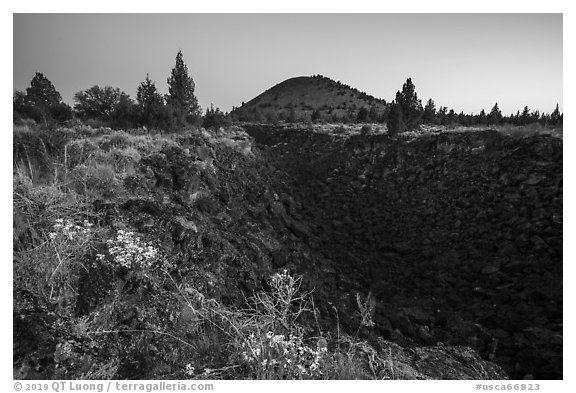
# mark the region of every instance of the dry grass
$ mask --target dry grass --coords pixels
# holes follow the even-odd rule
[[[563,132],[563,126],[552,128],[546,127],[538,123],[534,123],[525,126],[521,126],[503,125],[494,127],[497,131],[514,138],[525,138],[537,135],[549,135],[557,137],[562,138]]]

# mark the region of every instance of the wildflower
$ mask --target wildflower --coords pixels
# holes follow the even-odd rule
[[[284,341],[284,335],[276,335],[271,338],[271,342],[275,343],[279,343]]]
[[[190,364],[186,364],[185,369],[185,371],[186,375],[191,376],[193,376],[195,372],[195,368]]]
[[[137,267],[149,268],[160,261],[158,259],[159,253],[157,249],[143,241],[132,232],[127,231],[120,229],[117,233],[116,240],[110,239],[106,242],[111,256],[112,256],[115,263],[126,268],[133,268]]]

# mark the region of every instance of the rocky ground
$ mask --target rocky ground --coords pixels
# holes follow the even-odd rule
[[[250,126],[230,130],[217,132],[198,131],[169,136],[132,135],[108,130],[59,130],[49,134],[14,135],[14,360],[15,378],[110,378],[119,379],[188,378],[183,366],[235,371],[218,377],[247,379],[255,375],[240,367],[242,360],[212,330],[193,330],[188,305],[182,298],[183,287],[228,308],[245,306],[246,298],[259,291],[269,291],[269,277],[284,270],[303,278],[302,290],[313,291],[317,314],[300,321],[304,329],[323,331],[330,336],[347,332],[392,355],[383,363],[386,378],[506,378],[499,368],[479,358],[469,347],[499,364],[514,378],[562,378],[562,141],[547,136],[515,140],[490,131],[390,139],[383,135],[367,136]],[[162,254],[162,270],[128,270],[113,263],[110,241],[121,231],[134,231]],[[83,229],[82,242],[54,234],[56,220],[63,218],[92,225]],[[373,326],[360,326],[356,294],[365,300],[369,293],[376,303]],[[65,256],[69,275],[54,281]],[[193,344],[194,350],[186,349],[175,337]]]
[[[383,135],[342,137],[303,130],[253,126],[246,129],[266,151],[271,163],[292,176],[291,191],[301,209],[300,213],[315,237],[312,248],[320,250],[328,262],[325,275],[335,274],[343,298],[356,291],[371,291],[378,303],[375,319],[378,332],[386,338],[405,344],[432,344],[438,342],[469,345],[478,350],[484,358],[496,361],[514,378],[562,378],[562,140],[542,135],[522,139],[508,137],[494,131],[447,133],[390,139]]]

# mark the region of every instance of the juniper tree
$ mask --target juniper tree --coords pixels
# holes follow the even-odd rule
[[[176,63],[167,81],[169,86],[169,93],[166,98],[166,104],[170,107],[177,124],[183,126],[187,124],[195,123],[201,116],[201,111],[197,99],[194,94],[195,84],[193,80],[188,74],[188,69],[183,60],[183,56],[181,50],[179,50],[176,57]]]
[[[74,98],[75,102],[76,102],[74,107],[77,113],[84,119],[98,119],[104,121],[109,121],[113,112],[120,100],[121,95],[123,94],[120,89],[109,86],[101,87],[96,85],[88,89],[75,93]]]
[[[203,120],[202,126],[207,129],[217,129],[221,127],[225,127],[231,124],[229,117],[218,108],[214,108],[212,103],[208,109],[207,109],[205,114]]]
[[[35,75],[31,81],[31,85],[26,90],[26,94],[25,101],[30,105],[34,107],[41,118],[45,126],[48,126],[48,123],[51,118],[50,113],[55,110],[60,106],[64,105],[60,93],[55,88],[51,81],[46,78],[42,73],[36,71]]]
[[[127,93],[121,92],[119,99],[114,108],[110,116],[111,123],[111,127],[124,129],[131,128],[135,127],[137,122],[137,107],[134,101]]]

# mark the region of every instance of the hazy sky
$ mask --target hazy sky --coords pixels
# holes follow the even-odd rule
[[[167,79],[174,64],[177,51],[181,49],[190,74],[196,83],[196,94],[203,109],[212,104],[226,111],[252,98],[281,81],[294,76],[321,74],[350,85],[377,97],[391,101],[407,77],[411,77],[423,102],[432,97],[437,104],[468,113],[489,110],[497,102],[505,115],[525,106],[550,113],[558,102],[562,111],[562,14],[14,14],[14,89],[25,90],[36,71],[42,72],[55,86],[66,102],[73,105],[73,93],[96,85],[118,87],[135,98],[137,86],[149,74],[161,93],[167,93]]]

